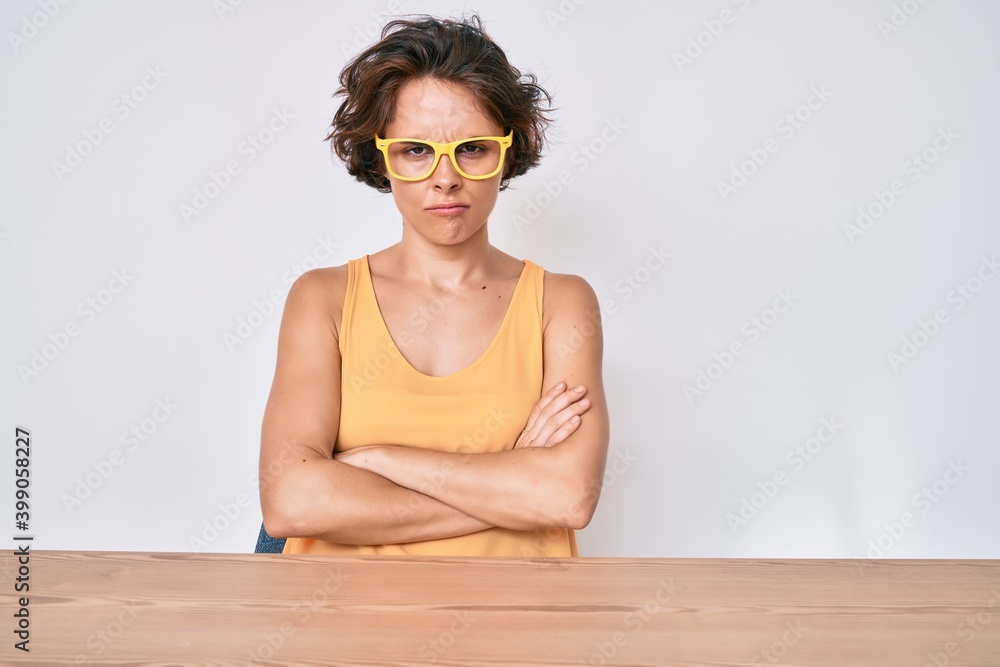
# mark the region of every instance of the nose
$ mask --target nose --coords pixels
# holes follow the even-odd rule
[[[435,187],[447,190],[452,189],[461,185],[462,176],[456,171],[449,155],[442,155],[430,178],[433,180]]]

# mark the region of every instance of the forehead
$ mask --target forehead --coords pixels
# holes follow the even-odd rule
[[[502,128],[483,110],[479,101],[472,91],[463,86],[434,78],[427,77],[408,81],[402,85],[397,95],[394,116],[386,129],[385,136],[419,138],[442,142],[448,142],[472,136],[493,136],[502,133]]]

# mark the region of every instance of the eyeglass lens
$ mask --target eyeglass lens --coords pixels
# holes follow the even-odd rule
[[[435,152],[432,146],[418,142],[394,142],[388,147],[389,167],[398,175],[409,178],[417,178],[429,175],[435,161]],[[498,168],[501,154],[500,142],[490,139],[462,143],[455,148],[455,153],[458,170],[472,176],[480,176],[492,173]]]

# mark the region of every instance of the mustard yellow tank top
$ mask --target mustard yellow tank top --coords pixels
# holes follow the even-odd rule
[[[543,361],[542,336],[543,268],[526,259],[499,331],[485,352],[467,368],[442,377],[427,376],[407,363],[389,333],[375,297],[367,255],[348,262],[348,277],[339,342],[342,361],[342,399],[339,431],[333,451],[343,451],[364,445],[390,443],[453,452],[494,452],[512,448],[541,392]],[[463,536],[402,544],[344,545],[311,538],[288,537],[283,554],[508,556],[513,557],[578,556],[574,530],[565,527],[525,532],[496,527]],[[419,321],[412,321],[411,335],[419,335]]]

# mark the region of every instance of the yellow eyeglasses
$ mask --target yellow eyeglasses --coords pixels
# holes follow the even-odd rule
[[[401,181],[418,181],[429,177],[434,171],[443,155],[447,155],[458,173],[466,179],[483,180],[493,177],[502,170],[505,153],[512,143],[513,130],[505,137],[473,137],[449,143],[438,143],[423,139],[401,138],[383,139],[375,137],[376,145],[383,155],[390,174]]]

